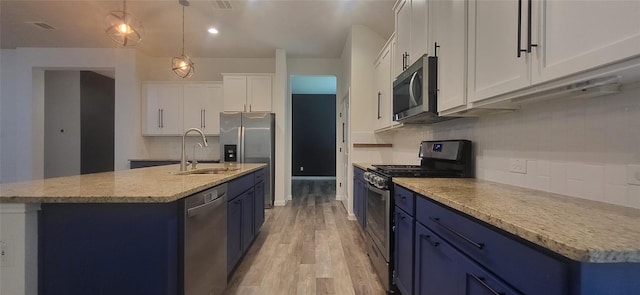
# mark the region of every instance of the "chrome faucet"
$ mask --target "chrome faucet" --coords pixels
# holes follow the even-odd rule
[[[192,131],[198,132],[201,136],[203,141],[204,147],[207,147],[208,145],[204,134],[200,129],[196,128],[191,128],[187,130],[186,130],[182,138],[182,152],[180,166],[180,171],[186,171],[187,169],[186,152],[185,141],[187,134],[191,132]]]

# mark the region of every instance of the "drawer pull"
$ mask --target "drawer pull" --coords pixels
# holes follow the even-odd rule
[[[423,235],[425,234],[421,235],[422,238],[426,240],[434,247],[438,247],[440,243],[439,242],[435,242],[431,240],[431,236],[429,235]]]
[[[498,292],[496,291],[486,283],[484,278],[476,276],[475,274],[469,273],[470,277],[471,276],[479,283],[485,288],[493,294],[496,295],[504,295],[504,293],[502,292]]]
[[[461,238],[465,241],[480,249],[484,249],[484,243],[477,243],[458,232],[452,229],[440,222],[440,218],[436,218],[430,217],[430,221],[431,220],[443,228]]]

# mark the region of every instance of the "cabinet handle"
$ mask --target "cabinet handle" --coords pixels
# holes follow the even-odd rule
[[[344,144],[345,140],[345,123],[342,123],[342,141]]]
[[[403,200],[406,200],[408,198],[405,196],[401,196],[402,201]]]
[[[530,53],[532,52],[532,47],[537,47],[537,44],[532,44],[532,0],[528,0],[528,31],[527,48],[527,52]]]
[[[161,128],[161,109],[158,109],[158,115],[157,120],[158,128]]]
[[[485,278],[476,276],[475,274],[469,273],[469,275],[479,283],[490,292],[495,295],[504,295],[504,293],[502,292],[498,292],[492,288],[492,287],[487,284]]]
[[[203,109],[203,114],[202,116],[203,120],[203,124],[202,128],[206,128],[206,109]]]
[[[249,104],[249,112],[253,111],[252,110],[252,104]]]
[[[424,235],[420,235],[421,238],[426,240],[434,247],[438,247],[440,243],[438,242],[433,241],[432,242],[431,237],[430,235],[426,235],[422,234]]]
[[[434,56],[437,57],[437,51],[439,47],[440,49],[440,45],[437,44],[437,42],[434,42]]]
[[[160,112],[161,124],[160,128],[163,128],[164,126],[164,121],[163,114],[164,110],[162,109],[160,109]]]
[[[517,43],[518,41],[517,48],[517,57],[520,58],[522,52],[526,52],[526,49],[522,49],[521,46],[521,33],[522,19],[521,15],[522,7],[522,0],[518,0],[518,8],[517,27]]]
[[[378,92],[378,98],[377,96],[378,101],[377,104],[378,102],[377,111],[377,119],[378,119],[382,118],[380,114],[381,104],[381,92]]]
[[[247,107],[246,109],[246,104],[244,104],[243,107],[243,111],[245,111],[246,113]]]
[[[429,217],[430,219],[431,220],[446,230],[452,233],[461,238],[465,241],[480,249],[484,249],[484,243],[477,243],[458,232],[441,223],[440,218],[437,218]]]

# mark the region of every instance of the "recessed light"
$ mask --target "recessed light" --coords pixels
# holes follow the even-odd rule
[[[213,28],[209,28],[208,31],[210,34],[218,34],[219,32],[217,29],[212,27]]]

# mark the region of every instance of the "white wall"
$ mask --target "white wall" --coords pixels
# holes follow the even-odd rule
[[[38,258],[37,245],[37,231],[37,213],[39,209],[39,204],[10,204],[4,203],[0,205],[0,240],[2,240],[7,248],[7,266],[3,265],[0,271],[0,294],[17,295],[34,295],[38,294],[37,284],[38,280],[37,262]]]
[[[222,77],[221,73],[275,73],[275,58],[193,58],[196,70],[193,76],[187,79],[183,79],[174,74],[170,69],[170,65],[171,57],[150,57],[138,52],[137,60],[139,71],[141,81],[222,81]]]
[[[349,152],[349,162],[372,162],[381,161],[380,153],[374,150],[353,148],[353,143],[370,142],[374,141],[373,128],[373,106],[370,102],[374,96],[373,77],[375,59],[386,41],[380,36],[365,26],[359,25],[353,25],[341,57],[343,76],[338,88],[340,94],[336,100],[338,105],[336,107],[339,113],[342,97],[350,92],[349,134],[350,141]],[[353,188],[353,170],[348,168],[348,176],[338,172],[337,179],[347,182],[347,188]],[[351,219],[355,218],[353,214],[353,202],[352,189],[348,189],[347,193],[346,208]],[[337,167],[342,167],[342,157],[337,157]],[[347,62],[350,66],[346,66]]]
[[[75,175],[79,175],[81,171],[81,151],[80,80],[80,71],[45,71],[44,99],[45,109],[44,122],[45,126],[44,143],[44,177],[48,178]]]
[[[395,132],[393,140],[394,147],[392,163],[418,164],[417,146],[421,140],[462,138],[471,140],[475,143],[476,166],[476,177],[482,179],[566,195],[631,207],[640,208],[640,186],[627,184],[626,168],[630,164],[640,165],[640,99],[640,85],[625,85],[621,94],[585,99],[557,99],[553,101],[527,105],[520,110],[512,113],[482,117],[475,119],[458,119],[423,127]],[[509,172],[509,159],[523,159],[527,161],[527,175]]]
[[[131,49],[57,48],[20,48],[12,50],[1,50],[4,57],[2,61],[3,83],[1,103],[2,107],[2,168],[2,182],[6,182],[42,178],[44,173],[44,69],[66,69],[81,70],[90,69],[115,70],[115,117],[116,115],[114,144],[115,152],[115,169],[128,169],[128,158],[132,158],[143,145],[140,135],[140,119],[139,86],[136,69],[135,51]],[[5,57],[12,56],[10,60]]]
[[[272,110],[276,115],[276,131],[275,174],[275,187],[274,206],[282,206],[286,205],[287,196],[290,196],[291,187],[290,183],[291,177],[291,148],[290,139],[291,129],[286,118],[290,117],[290,105],[287,95],[289,87],[286,53],[285,49],[276,49],[276,66],[273,84]]]

